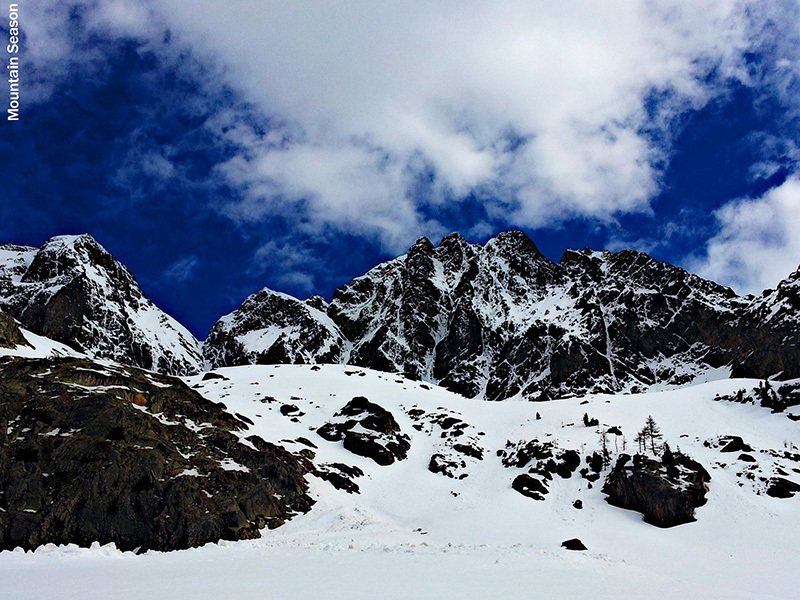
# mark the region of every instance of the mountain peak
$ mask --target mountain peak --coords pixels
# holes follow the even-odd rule
[[[379,265],[335,291],[330,305],[319,304],[313,315],[307,302],[252,304],[247,313],[263,315],[259,324],[250,328],[243,321],[235,336],[244,349],[237,360],[252,362],[252,356],[278,361],[321,361],[321,348],[337,348],[338,360],[436,383],[467,396],[498,400],[517,395],[537,400],[593,392],[633,391],[687,384],[700,378],[725,376],[738,367],[760,378],[782,371],[800,377],[800,366],[793,360],[777,361],[746,340],[777,338],[777,331],[753,333],[773,305],[790,309],[792,282],[782,285],[782,296],[766,300],[761,314],[748,309],[749,301],[718,285],[637,251],[566,251],[559,265],[545,258],[523,231],[506,231],[480,245],[470,244],[459,234],[448,234],[436,248],[427,238],[419,238],[405,256]],[[310,318],[324,332],[311,346],[305,345],[304,336],[287,333],[292,323],[307,323]],[[247,345],[256,339],[276,343],[278,332],[284,338],[279,346],[292,351],[247,353]],[[779,332],[781,337],[797,341],[799,327],[787,315]],[[209,336],[206,353],[225,351]]]
[[[427,237],[423,236],[416,240],[412,246],[408,249],[408,255],[417,254],[425,254],[429,255],[433,252],[435,248],[431,241]]]
[[[28,329],[100,358],[111,358],[153,370],[176,374],[196,372],[201,366],[199,343],[182,325],[164,313],[145,297],[132,274],[89,234],[52,237],[41,248],[23,252],[5,251],[0,257],[0,308],[20,321]]]
[[[538,249],[533,241],[523,232],[519,230],[510,230],[499,234],[487,241],[484,248],[488,251],[493,250],[503,254],[522,256],[534,260],[543,259],[547,260]]]

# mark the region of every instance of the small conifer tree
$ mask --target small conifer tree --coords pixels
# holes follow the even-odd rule
[[[663,439],[663,436],[660,431],[652,416],[649,415],[644,426],[635,439],[639,444],[640,452],[646,452],[648,444],[653,454],[657,456],[657,449],[660,448],[659,440]]]

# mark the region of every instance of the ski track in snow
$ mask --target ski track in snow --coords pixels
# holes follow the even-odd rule
[[[756,387],[754,380],[720,380],[675,390],[636,395],[596,395],[539,404],[512,399],[498,403],[469,400],[432,385],[410,381],[396,375],[340,365],[308,366],[285,365],[224,368],[215,372],[228,379],[183,378],[210,400],[225,402],[229,412],[248,416],[255,424],[240,436],[256,434],[295,452],[308,447],[293,440],[302,436],[315,443],[316,465],[338,462],[359,467],[365,475],[354,479],[362,493],[348,494],[313,476],[307,476],[316,507],[275,530],[264,530],[262,540],[212,544],[191,550],[135,556],[110,546],[88,548],[45,546],[33,553],[0,552],[0,599],[167,598],[174,600],[205,598],[493,598],[797,598],[797,567],[800,563],[796,532],[800,530],[800,498],[772,499],[743,484],[731,465],[737,458],[702,443],[725,435],[738,435],[751,445],[765,475],[775,460],[761,450],[800,447],[800,424],[758,406],[713,401],[714,396]],[[560,449],[577,449],[583,458],[599,447],[598,428],[583,426],[582,414],[622,428],[629,452],[635,451],[633,438],[651,414],[669,443],[703,464],[711,474],[707,504],[696,511],[697,522],[663,530],[644,523],[640,514],[608,506],[597,482],[591,490],[577,472],[569,479],[554,478],[543,503],[527,498],[510,489],[511,480],[526,469],[503,468],[495,451],[520,440],[556,441]],[[407,459],[383,468],[314,433],[354,396],[364,396],[391,412],[412,443]],[[459,481],[426,470],[430,456],[444,448],[439,425],[431,424],[429,433],[417,431],[407,412],[413,408],[454,415],[470,425],[462,439],[478,439],[484,460],[462,455],[469,477]],[[579,537],[589,549],[579,553],[560,548],[561,541]],[[793,480],[800,481],[799,464],[783,461]],[[282,404],[293,404],[303,413],[281,414]],[[571,505],[579,497],[583,510]]]

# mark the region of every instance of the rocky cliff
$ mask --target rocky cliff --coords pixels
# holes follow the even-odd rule
[[[481,245],[470,244],[457,234],[445,237],[437,247],[423,237],[405,255],[378,266],[335,291],[330,306],[316,299],[314,309],[297,300],[262,291],[216,325],[203,349],[212,366],[266,362],[339,362],[397,373],[416,379],[437,383],[467,396],[497,401],[518,394],[536,401],[591,392],[626,392],[685,384],[703,378],[734,375],[800,377],[798,273],[758,299],[737,296],[733,291],[639,252],[567,251],[558,264],[546,259],[522,232],[510,230]]]
[[[146,298],[131,273],[89,235],[53,237],[40,248],[0,244],[0,309],[17,319],[29,330],[100,358],[109,358],[163,373],[184,374],[197,372],[202,366],[200,345],[190,332]]]
[[[295,513],[307,511],[313,502],[306,494],[308,462],[254,435],[244,436],[247,424],[175,379],[125,366],[74,358],[31,359],[0,357],[0,550],[17,548],[32,549],[46,543],[83,545],[113,542],[122,550],[171,550],[201,545],[208,542],[259,537],[261,528],[278,526]]]

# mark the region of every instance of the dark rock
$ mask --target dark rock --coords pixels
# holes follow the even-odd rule
[[[580,510],[581,509],[583,508],[583,504],[582,500],[578,499],[576,499],[573,503],[573,507]]]
[[[524,496],[541,501],[545,499],[544,497],[548,492],[547,487],[539,480],[524,473],[517,476],[512,483],[512,488]]]
[[[608,503],[623,508],[637,511],[642,513],[646,522],[661,527],[669,527],[694,521],[694,509],[705,504],[706,482],[710,480],[710,475],[699,463],[678,452],[670,452],[667,463],[638,454],[633,456],[633,461],[628,454],[621,454],[616,464],[608,476],[602,490],[607,496]]]
[[[391,413],[378,405],[363,397],[355,397],[334,415],[334,420],[317,429],[317,434],[329,441],[343,441],[344,448],[358,455],[370,458],[380,465],[385,466],[406,458],[410,445],[410,438],[404,434]],[[351,431],[358,425],[370,431]]]
[[[587,547],[583,544],[581,540],[577,538],[574,538],[569,540],[562,542],[561,547],[573,551],[586,551]]]
[[[580,457],[576,450],[567,450],[560,454],[559,455],[559,460],[556,466],[556,473],[561,477],[565,479],[570,478],[572,474],[580,466]]]
[[[784,412],[789,408],[800,405],[800,383],[789,383],[781,385],[775,390],[769,381],[764,381],[750,391],[741,389],[734,394],[718,396],[714,400],[723,400],[731,402],[757,404],[765,408],[769,408],[774,413]],[[786,415],[793,420],[797,420],[794,415]]]
[[[749,462],[754,463],[758,461],[751,455],[743,453],[738,456],[738,460],[745,462]]]
[[[790,480],[780,477],[774,477],[769,482],[769,486],[766,492],[769,496],[776,498],[788,498],[793,497],[795,493],[800,492],[800,485]]]
[[[14,349],[19,346],[23,346],[32,347],[20,330],[18,325],[14,319],[4,313],[0,312],[0,348],[5,348]]]
[[[363,471],[357,467],[346,465],[342,463],[330,463],[332,464],[320,465],[314,474],[322,479],[327,481],[337,489],[343,490],[351,494],[356,494],[360,493],[360,488],[352,479],[363,476]]]
[[[466,467],[466,463],[460,459],[450,459],[441,453],[437,453],[432,455],[428,466],[428,470],[433,473],[441,474],[451,478],[455,478],[457,471]]]
[[[186,329],[158,308],[144,295],[132,274],[89,235],[76,236],[59,236],[48,240],[40,249],[14,246],[1,246],[8,258],[0,262],[0,309],[18,320],[26,329],[100,358],[109,358],[158,372],[182,375],[198,373],[202,364],[199,343]]]
[[[231,432],[247,429],[243,422],[202,397],[179,380],[126,367],[75,359],[17,359],[0,361],[0,422],[14,424],[0,429],[0,549],[33,548],[45,543],[89,545],[93,542],[113,542],[122,550],[142,549],[169,550],[192,547],[224,539],[232,540],[259,537],[261,528],[278,526],[298,511],[307,511],[313,502],[307,495],[304,477],[311,465],[255,435],[247,438],[253,449]]]
[[[741,437],[735,436],[722,436],[719,441],[726,443],[726,445],[720,449],[720,452],[726,453],[741,452],[752,452],[753,448],[746,444]]]
[[[235,413],[235,416],[242,421],[252,426],[256,424],[248,417],[239,413]]]
[[[606,464],[606,462],[602,455],[598,452],[593,452],[591,456],[587,457],[587,462],[594,474],[599,474],[602,470]]]
[[[205,373],[202,379],[203,381],[214,380],[222,380],[226,381],[230,379],[218,373],[210,372],[206,372],[208,373]]]
[[[279,409],[282,415],[287,416],[300,416],[304,415],[296,405],[292,404],[283,404]]]
[[[483,460],[483,450],[475,446],[467,444],[460,444],[458,443],[453,445],[453,449],[463,454],[470,456],[479,460]]]
[[[350,431],[346,431],[344,435],[343,445],[345,449],[355,454],[369,458],[381,466],[387,466],[392,464],[395,460],[395,456],[389,448],[376,440],[374,436],[367,434]]]
[[[498,454],[502,457],[501,461],[504,467],[524,467],[529,464],[532,460],[540,461],[552,458],[554,445],[549,442],[540,442],[536,439],[526,442],[522,442],[515,444],[507,441],[506,450],[499,451]]]
[[[556,474],[563,478],[570,478],[573,472],[577,470],[581,462],[579,453],[574,450],[562,450],[557,448],[553,442],[542,442],[535,439],[527,442],[522,441],[515,444],[508,441],[505,449],[497,451],[502,463],[505,467],[524,467],[533,463],[528,469],[529,475],[539,475],[541,479],[535,479],[537,483],[533,491],[540,492],[540,487],[547,492],[547,483]]]

